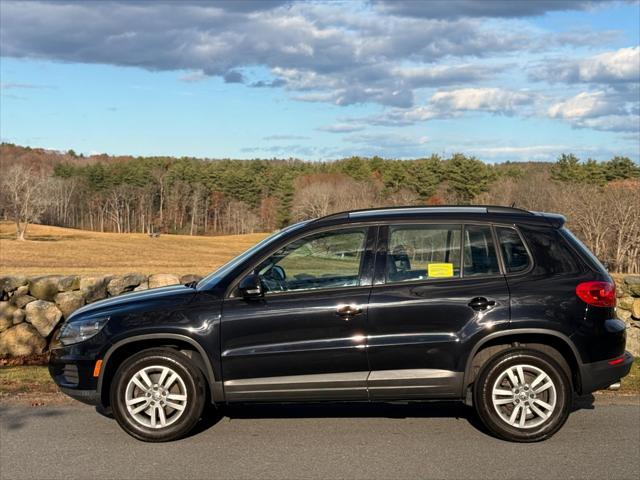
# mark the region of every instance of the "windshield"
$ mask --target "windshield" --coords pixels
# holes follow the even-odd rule
[[[310,220],[299,222],[284,228],[267,237],[258,243],[220,267],[201,280],[197,285],[196,289],[208,288],[212,288],[229,272],[260,249],[265,246],[277,240],[291,231],[301,227],[308,223]]]

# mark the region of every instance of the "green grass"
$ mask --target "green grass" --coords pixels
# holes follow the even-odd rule
[[[0,396],[9,396],[18,394],[33,393],[54,393],[59,390],[52,380],[46,366],[7,366],[5,367],[0,367]]]

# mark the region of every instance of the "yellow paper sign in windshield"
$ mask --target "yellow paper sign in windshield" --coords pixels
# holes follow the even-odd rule
[[[452,277],[454,276],[453,267],[453,263],[432,263],[428,265],[428,276],[431,278],[439,278]]]

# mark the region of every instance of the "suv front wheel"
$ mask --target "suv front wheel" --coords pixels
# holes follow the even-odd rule
[[[118,369],[111,387],[110,398],[114,416],[118,423],[127,433],[140,440],[152,442],[174,441],[189,432],[201,417],[205,401],[204,379],[198,367],[194,365],[188,357],[174,350],[168,349],[150,349],[138,353],[122,363]]]
[[[555,360],[541,352],[528,349],[513,349],[496,355],[482,369],[475,384],[474,393],[474,403],[478,414],[483,423],[493,434],[506,440],[522,442],[533,442],[543,440],[553,435],[566,421],[571,408],[572,390],[570,381],[565,371]]]

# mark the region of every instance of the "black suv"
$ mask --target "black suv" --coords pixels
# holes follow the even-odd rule
[[[238,402],[373,401],[459,400],[473,406],[490,432],[508,440],[528,442],[549,438],[563,425],[570,411],[573,393],[586,394],[619,381],[630,369],[632,357],[625,349],[625,324],[615,317],[615,284],[601,264],[564,226],[563,216],[495,206],[469,207],[407,207],[346,212],[296,224],[275,233],[196,284],[175,286],[132,293],[92,304],[75,312],[63,325],[51,355],[50,373],[65,394],[110,410],[123,429],[141,441],[168,441],[184,435],[199,421],[206,403],[221,405]]]

